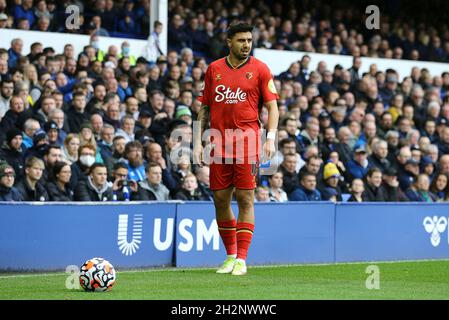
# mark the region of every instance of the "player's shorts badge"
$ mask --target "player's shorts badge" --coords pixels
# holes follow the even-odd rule
[[[252,79],[253,75],[253,73],[251,72],[246,72],[246,77],[248,80]]]

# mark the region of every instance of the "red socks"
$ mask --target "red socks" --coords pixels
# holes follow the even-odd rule
[[[243,222],[238,222],[237,225],[236,229],[237,245],[237,259],[239,259],[246,260],[248,252],[249,247],[251,243],[252,238],[254,229],[254,224]]]
[[[236,229],[236,221],[234,218],[233,220],[223,221],[217,221],[218,229],[223,242],[226,249],[227,255],[233,255],[237,254],[237,250]]]
[[[254,228],[254,224],[243,222],[238,222],[237,224],[235,219],[227,221],[217,221],[218,229],[226,250],[227,255],[233,255],[237,254],[237,259],[246,260],[248,252],[251,242],[253,234]]]

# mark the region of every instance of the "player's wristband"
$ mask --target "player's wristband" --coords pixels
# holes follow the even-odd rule
[[[275,140],[276,134],[274,131],[270,131],[269,133],[268,131],[267,138],[267,139],[274,140]]]

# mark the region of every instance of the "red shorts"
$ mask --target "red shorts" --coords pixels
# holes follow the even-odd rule
[[[256,189],[256,180],[258,169],[258,163],[252,164],[224,164],[210,163],[210,190],[221,190],[229,188],[231,185],[238,189]]]

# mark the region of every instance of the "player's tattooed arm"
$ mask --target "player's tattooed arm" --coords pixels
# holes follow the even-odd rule
[[[204,132],[208,126],[209,122],[209,107],[205,105],[202,105],[198,113],[196,122],[197,122],[194,126],[194,139],[193,158],[194,164],[198,164],[199,166],[203,166],[203,155],[202,138]]]
[[[200,138],[200,140],[204,132],[207,128],[209,124],[209,119],[210,113],[209,106],[205,105],[202,105],[198,113],[197,118],[198,123],[199,121],[200,129],[200,133],[201,133]]]

